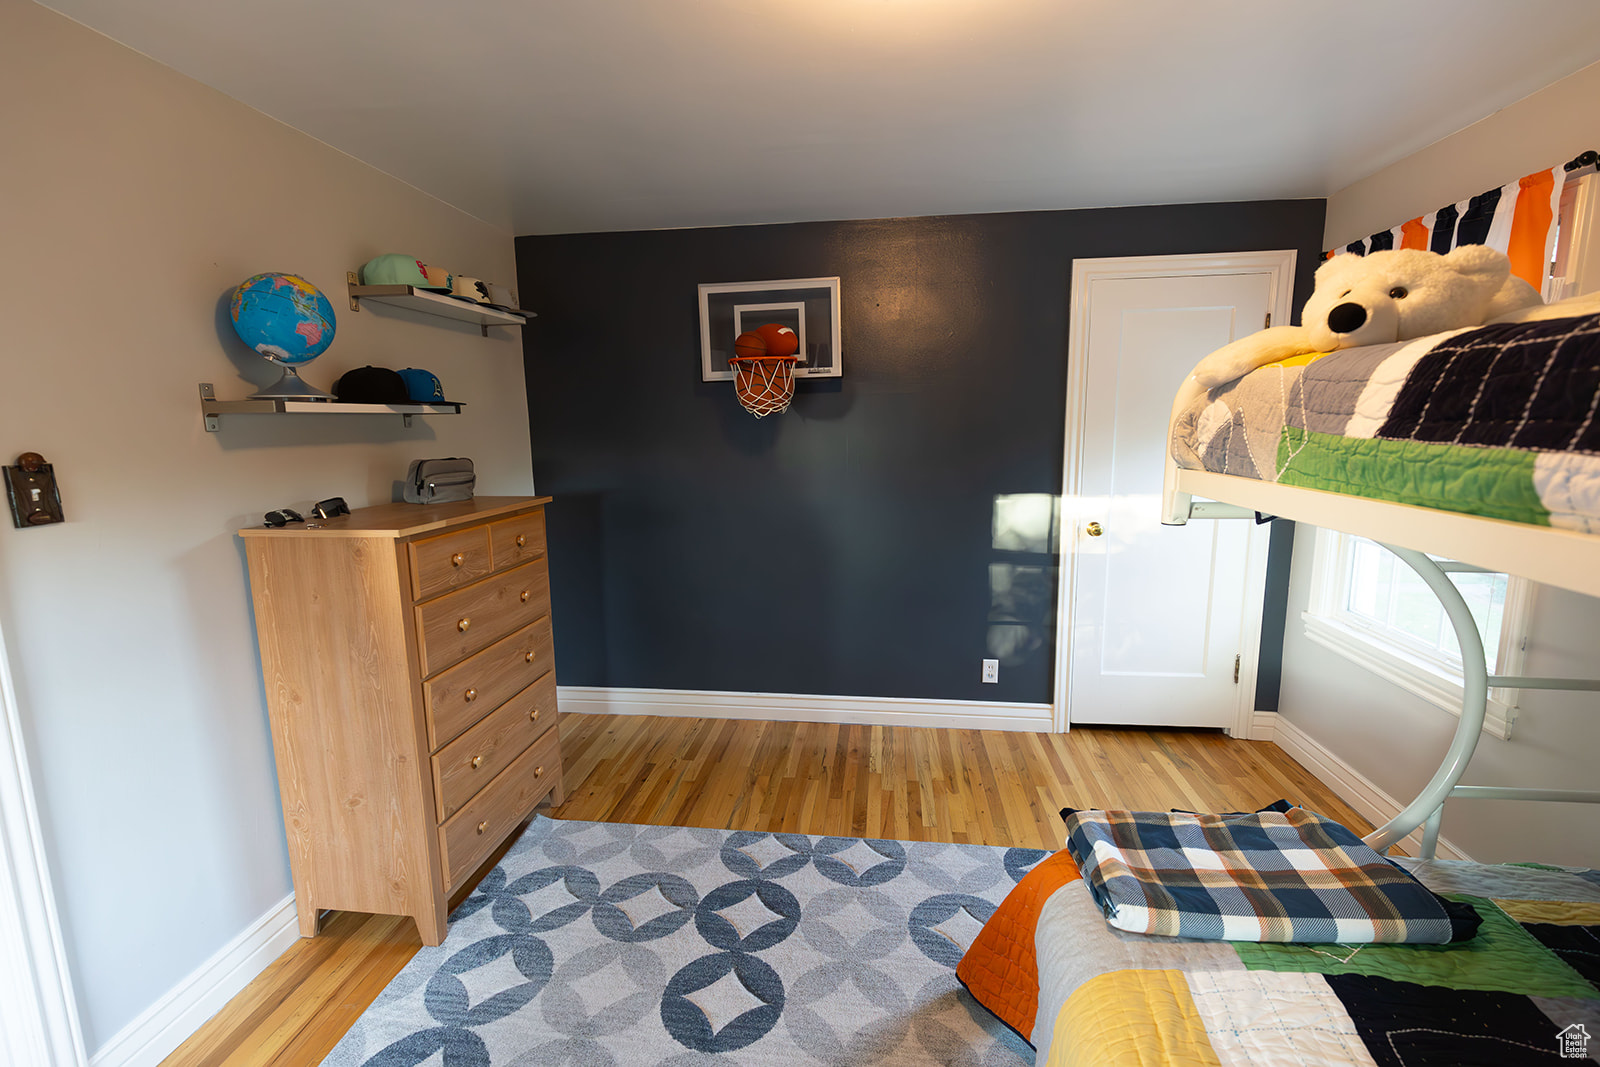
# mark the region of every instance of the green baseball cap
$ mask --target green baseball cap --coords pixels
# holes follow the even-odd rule
[[[435,292],[449,292],[448,286],[441,288],[430,281],[426,267],[420,260],[405,254],[391,253],[377,256],[362,266],[361,273],[362,285],[404,285]]]

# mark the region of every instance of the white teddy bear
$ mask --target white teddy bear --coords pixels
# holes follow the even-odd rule
[[[1546,305],[1532,286],[1511,273],[1507,255],[1484,245],[1464,245],[1444,254],[1413,250],[1387,250],[1366,255],[1340,254],[1324,262],[1316,272],[1315,289],[1302,311],[1302,325],[1270,327],[1234,341],[1203,358],[1179,390],[1172,407],[1174,417],[1202,393],[1235,380],[1259,367],[1298,355],[1414,339],[1449,330],[1491,323],[1522,322],[1600,313],[1600,291]]]
[[[1507,255],[1484,245],[1464,245],[1444,254],[1413,250],[1387,250],[1366,255],[1340,254],[1326,261],[1317,269],[1314,291],[1302,311],[1302,325],[1270,327],[1238,339],[1203,358],[1179,390],[1172,407],[1174,418],[1202,393],[1235,380],[1260,367],[1298,355],[1413,339],[1448,330],[1493,323],[1532,321],[1600,313],[1600,291],[1546,305],[1532,286],[1511,273]]]
[[[1341,254],[1326,261],[1316,272],[1315,289],[1302,311],[1302,325],[1271,327],[1241,338],[1207,356],[1193,371],[1195,382],[1208,389],[1230,382],[1261,366],[1296,355],[1412,339],[1452,329],[1479,325],[1499,316],[1541,304],[1540,296],[1529,283],[1511,273],[1507,255],[1484,245],[1464,245],[1443,255],[1419,250],[1388,250],[1365,255]]]

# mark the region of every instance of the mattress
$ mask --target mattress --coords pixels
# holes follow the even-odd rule
[[[1200,396],[1173,416],[1172,457],[1183,467],[1528,523],[1600,533],[1600,315],[1454,330],[1406,342],[1299,356],[1269,365]]]
[[[1446,945],[1325,945],[1208,941],[1138,935],[1110,928],[1065,850],[1038,864],[1008,896],[965,954],[956,973],[977,1000],[1036,1047],[1040,1067],[1175,1067],[1198,1064],[1367,1065],[1573,1063],[1600,1051],[1600,872],[1528,865],[1483,865],[1450,861],[1398,860],[1432,890],[1476,909],[1483,923],[1473,939]]]

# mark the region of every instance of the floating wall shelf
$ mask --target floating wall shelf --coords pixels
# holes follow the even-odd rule
[[[361,302],[365,301],[409,309],[420,313],[479,325],[483,336],[488,336],[489,326],[522,326],[528,318],[536,317],[533,312],[508,312],[405,285],[360,285],[356,272],[346,272],[350,310],[359,312]]]
[[[402,415],[404,425],[410,428],[414,414],[459,414],[463,405],[459,403],[408,404],[367,404],[326,401],[275,399],[249,399],[226,401],[216,399],[212,383],[201,383],[199,387],[202,413],[206,431],[213,432],[219,431],[221,415],[246,414],[281,415],[286,414],[339,415],[374,414]]]

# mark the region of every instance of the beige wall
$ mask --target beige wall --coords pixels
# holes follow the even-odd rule
[[[380,251],[407,251],[483,279],[514,279],[512,237],[47,10],[19,0],[0,0],[0,354],[5,365],[0,460],[36,449],[56,465],[68,523],[23,531],[0,519],[0,623],[9,644],[54,877],[92,1051],[287,895],[289,884],[271,750],[241,551],[233,531],[270,509],[342,494],[353,506],[387,500],[412,457],[463,455],[476,459],[483,493],[528,493],[532,488],[520,339],[511,329],[484,340],[474,328],[368,310],[353,315],[341,297],[346,272]],[[232,334],[223,300],[237,281],[266,269],[300,272],[330,295],[338,314],[338,339],[304,376],[324,388],[352,365],[426,366],[466,408],[463,416],[422,418],[408,431],[397,417],[227,417],[219,434],[203,432],[196,383],[214,381],[220,396],[237,399],[276,375]]]
[[[1600,146],[1600,67],[1597,63],[1339,192],[1329,200],[1325,247],[1341,244]],[[1314,529],[1297,531],[1290,586],[1279,711],[1362,774],[1404,803],[1417,794],[1436,768],[1457,722],[1450,714],[1363,670],[1305,638],[1301,617],[1309,602]],[[1584,789],[1594,787],[1600,734],[1595,695],[1527,690],[1510,741],[1485,736],[1464,779],[1466,783]],[[1593,806],[1457,800],[1447,804],[1442,834],[1476,859],[1490,862],[1530,860],[1600,866],[1600,835]],[[1600,677],[1600,599],[1544,588],[1536,599],[1528,635],[1527,674],[1563,677]]]
[[[1335,193],[1328,200],[1324,248],[1335,247],[1509,182],[1534,171],[1565,163],[1587,149],[1600,148],[1600,66],[1596,63]]]

